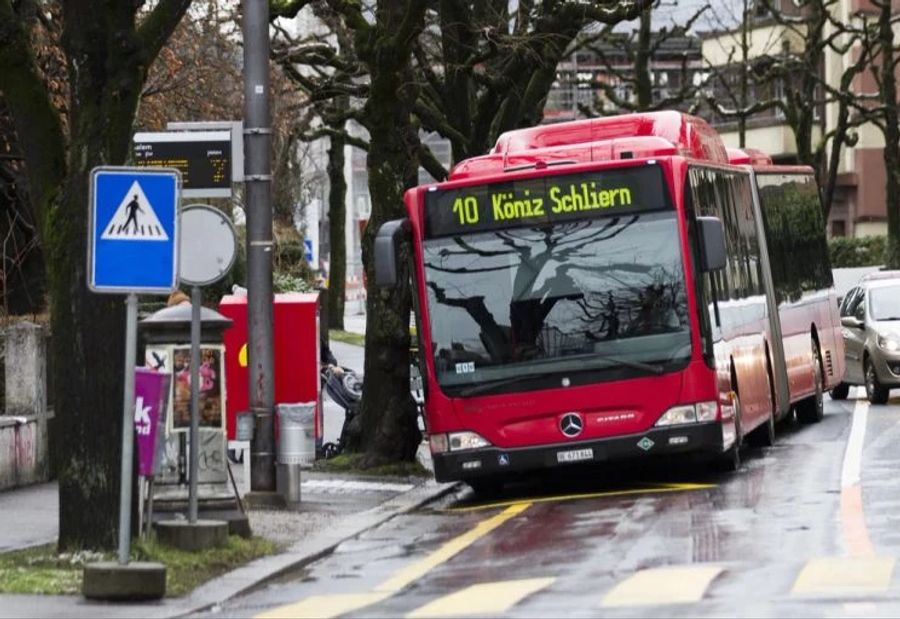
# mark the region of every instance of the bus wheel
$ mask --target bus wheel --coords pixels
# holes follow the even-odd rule
[[[734,472],[740,469],[741,465],[741,457],[740,450],[743,439],[741,427],[741,413],[739,396],[735,390],[732,394],[732,400],[734,408],[735,438],[732,446],[718,457],[717,462],[717,468],[725,472]]]
[[[473,492],[478,500],[482,500],[492,498],[499,494],[503,488],[503,481],[501,477],[488,477],[478,478],[467,480],[466,483],[472,488]]]
[[[798,421],[806,424],[819,422],[823,419],[824,415],[823,380],[821,362],[818,347],[814,340],[812,345],[814,373],[815,393],[812,395],[798,402],[796,406],[796,413]]]
[[[770,447],[774,445],[775,441],[775,421],[773,412],[769,417],[766,422],[751,432],[748,436],[748,440],[753,447]]]
[[[832,388],[830,392],[830,396],[832,400],[844,400],[848,397],[849,391],[850,386],[845,383],[840,383]]]
[[[767,447],[772,447],[775,442],[775,427],[776,401],[773,382],[771,378],[771,368],[768,368],[771,404],[771,413],[766,422],[752,431],[747,438],[751,445],[758,448]]]
[[[871,404],[884,404],[888,401],[889,389],[882,386],[877,376],[874,366],[867,356],[864,361],[865,385],[867,398]]]

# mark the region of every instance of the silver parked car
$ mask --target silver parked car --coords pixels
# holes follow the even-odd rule
[[[891,388],[900,387],[900,271],[881,271],[866,276],[846,294],[841,303],[840,312],[846,360],[846,369],[843,382],[831,390],[832,399],[843,399],[847,397],[850,385],[864,385],[868,400],[874,404],[883,404],[887,402]]]

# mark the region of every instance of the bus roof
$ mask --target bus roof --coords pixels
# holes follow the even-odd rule
[[[541,168],[560,165],[624,159],[661,157],[676,155],[716,163],[729,163],[729,158],[720,136],[701,118],[675,111],[630,114],[543,125],[506,132],[499,137],[496,144],[489,154],[464,160],[453,169],[448,180],[479,177],[530,168]]]
[[[728,148],[727,151],[729,162],[735,165],[768,166],[773,165],[773,160],[769,155],[760,150],[753,148]]]

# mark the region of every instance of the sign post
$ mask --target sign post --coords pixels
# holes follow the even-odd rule
[[[82,592],[87,597],[109,597],[109,586],[102,583],[101,579],[115,579],[128,566],[130,551],[135,391],[135,363],[137,343],[137,294],[167,294],[176,289],[178,282],[178,223],[177,214],[181,179],[178,170],[164,168],[148,169],[121,167],[99,167],[92,170],[89,201],[90,205],[88,255],[88,286],[94,293],[126,294],[126,346],[120,493],[118,572],[102,564],[85,566]],[[121,576],[122,589],[115,596],[147,596],[147,591],[128,591],[129,576]],[[153,582],[159,581],[156,566],[152,564]],[[165,567],[162,571],[162,596],[165,590]],[[152,591],[149,597],[154,597],[158,591]]]
[[[199,474],[199,454],[197,450],[199,430],[199,405],[202,286],[214,283],[226,275],[233,265],[236,255],[235,233],[230,220],[220,211],[208,205],[193,204],[185,207],[182,212],[183,242],[180,271],[182,280],[191,285],[192,316],[190,333],[191,341],[191,381],[190,473],[189,482],[189,523],[196,523],[198,518],[198,497],[197,478]]]

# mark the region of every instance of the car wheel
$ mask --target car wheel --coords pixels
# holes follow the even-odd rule
[[[821,421],[824,416],[823,377],[822,372],[821,359],[817,344],[813,340],[812,345],[815,390],[814,394],[798,402],[796,406],[797,419],[802,423],[815,423]]]
[[[866,394],[869,402],[873,404],[885,404],[888,400],[889,390],[881,385],[874,367],[870,359],[867,356],[864,361],[865,383]]]
[[[832,400],[844,400],[848,397],[850,385],[844,383],[840,383],[830,390],[830,396]]]

